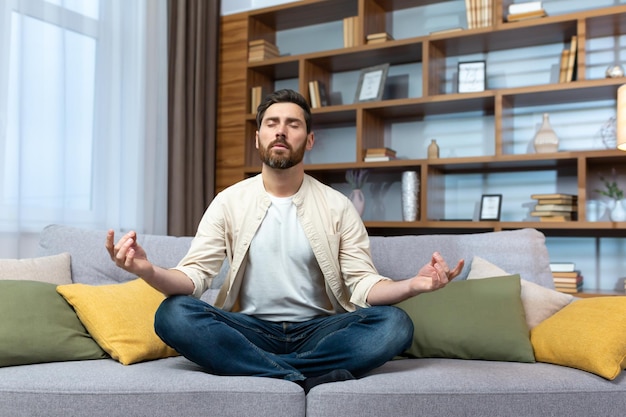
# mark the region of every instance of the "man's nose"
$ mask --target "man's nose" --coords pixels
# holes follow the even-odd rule
[[[284,137],[285,135],[286,129],[286,125],[281,123],[279,124],[277,124],[276,133],[276,137]]]

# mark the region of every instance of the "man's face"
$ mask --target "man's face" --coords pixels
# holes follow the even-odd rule
[[[313,148],[313,133],[307,134],[304,113],[301,107],[293,103],[276,103],[268,107],[265,113],[259,129],[256,133],[256,145],[261,161],[272,168],[281,169],[288,169],[302,162],[305,151]]]

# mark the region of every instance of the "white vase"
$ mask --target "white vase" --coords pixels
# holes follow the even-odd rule
[[[419,180],[416,171],[406,171],[402,173],[401,187],[402,189],[401,197],[402,201],[402,217],[404,221],[417,221],[419,188]]]
[[[548,113],[543,113],[543,120],[542,124],[539,129],[536,133],[533,140],[534,148],[537,153],[546,153],[557,152],[559,144],[559,139],[550,124],[549,117]]]
[[[350,201],[352,202],[356,209],[359,215],[362,216],[365,208],[365,199],[362,190],[358,189],[353,189],[349,196]]]
[[[609,209],[609,216],[611,221],[618,222],[626,221],[626,210],[623,204],[623,200],[613,200],[615,199],[609,201],[608,205]]]

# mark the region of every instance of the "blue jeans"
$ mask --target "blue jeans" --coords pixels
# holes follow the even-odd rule
[[[294,381],[325,374],[335,369],[345,369],[358,377],[383,364],[409,347],[413,333],[412,322],[405,312],[393,306],[377,306],[315,319],[303,322],[269,322],[244,314],[223,311],[195,298],[187,296],[173,296],[163,301],[155,315],[155,331],[162,340],[182,355],[216,375],[243,375],[279,378]]]

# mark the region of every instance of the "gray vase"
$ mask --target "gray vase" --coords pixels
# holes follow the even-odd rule
[[[419,179],[416,171],[406,171],[402,173],[401,189],[402,188],[401,196],[402,200],[402,217],[404,221],[416,221],[417,217],[419,202]]]

